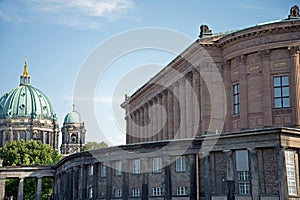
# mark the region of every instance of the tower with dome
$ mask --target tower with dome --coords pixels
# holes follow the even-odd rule
[[[85,135],[86,131],[83,120],[79,112],[75,110],[75,105],[73,105],[73,108],[71,112],[70,112],[65,116],[63,126],[61,130],[62,132],[62,138],[61,153],[64,154],[70,154],[80,152],[82,151],[83,144],[85,143]]]
[[[27,60],[25,59],[24,69],[23,73],[20,77],[20,82],[19,86],[5,93],[0,99],[0,148],[12,141],[16,141],[23,140],[27,141],[32,140],[40,140],[43,144],[48,144],[58,151],[59,124],[58,123],[56,114],[52,105],[48,97],[43,92],[31,85],[31,79],[28,69]]]

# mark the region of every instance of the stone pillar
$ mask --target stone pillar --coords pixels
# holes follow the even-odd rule
[[[125,118],[126,122],[126,144],[129,144],[129,138],[130,132],[129,117],[127,114]]]
[[[262,86],[263,92],[262,97],[263,101],[262,105],[263,113],[264,126],[267,127],[273,126],[272,125],[272,98],[271,85],[270,66],[270,62],[269,57],[270,51],[268,50],[263,50],[258,52],[261,59],[262,67]]]
[[[133,143],[133,136],[135,131],[134,128],[134,114],[132,113],[130,113],[129,125],[130,135],[128,135],[128,137],[129,143]]]
[[[170,140],[174,139],[174,120],[173,113],[174,115],[173,110],[173,94],[172,87],[171,87],[167,89],[167,117],[168,135],[167,139]]]
[[[158,101],[156,97],[154,97],[153,100],[154,109],[153,110],[153,130],[152,141],[158,141],[159,130],[158,129],[158,113],[157,115],[158,111]]]
[[[143,142],[143,138],[145,134],[145,133],[144,129],[145,131],[144,120],[145,119],[144,112],[144,108],[142,105],[140,108],[140,112],[139,127],[140,125],[139,131],[140,129],[139,138],[139,142]]]
[[[137,115],[136,115],[137,117],[136,121],[137,131],[136,129],[137,133],[136,131],[137,135],[136,133],[135,137],[136,135],[135,142],[138,143],[140,142],[141,134],[141,127],[140,122],[141,114],[141,110],[138,109],[137,111]]]
[[[83,165],[82,165],[78,167],[79,171],[78,184],[78,197],[79,199],[83,199]]]
[[[226,61],[224,65],[224,76],[223,74],[224,80],[225,88],[227,104],[227,109],[225,121],[224,127],[226,133],[232,131],[232,119],[231,119],[233,111],[233,106],[232,108],[233,103],[232,88],[231,71],[231,63],[230,61]]]
[[[259,183],[260,182],[259,179],[258,163],[258,159],[257,150],[256,148],[250,148],[248,150],[250,154],[250,158],[251,176],[251,185],[252,199],[259,199],[260,190]]]
[[[72,186],[73,186],[72,189],[73,195],[73,199],[78,199],[78,181],[79,175],[78,170],[75,166],[75,168],[73,168],[72,173],[72,183],[73,181]]]
[[[42,194],[42,177],[37,177],[36,187],[36,191],[35,198],[37,200],[41,200]]]
[[[234,172],[233,159],[233,154],[231,150],[225,150],[226,158],[226,178],[228,191],[227,195],[227,199],[230,200],[234,200],[235,190]]]
[[[158,99],[158,104],[160,105],[160,109],[159,107],[157,113],[157,118],[158,134],[158,141],[164,140],[163,139],[163,117],[162,112],[163,114],[162,110],[163,112],[162,107],[162,95],[160,94],[159,93],[157,97]]]
[[[169,157],[165,157],[161,159],[164,159],[164,167],[165,165],[164,169],[165,175],[164,181],[165,189],[165,198],[163,199],[168,200],[172,200],[172,186],[171,182],[172,184],[171,176],[172,178],[171,173],[171,158]]]
[[[206,200],[211,199],[211,184],[210,167],[210,156],[209,154],[204,157],[204,178],[205,186],[204,184],[205,198]]]
[[[148,128],[149,124],[149,117],[148,108],[148,104],[145,104],[144,107],[143,111],[144,109],[144,132],[141,139],[142,142],[145,142],[147,137],[148,137],[149,133],[149,126]]]
[[[285,155],[285,148],[280,147],[276,147],[276,154],[278,169],[278,174],[279,198],[281,200],[285,200],[289,199],[288,191],[287,176],[286,172]]]
[[[240,87],[239,88],[240,111],[240,128],[241,130],[246,129],[248,129],[249,125],[248,124],[248,103],[247,80],[247,75],[246,56],[244,55],[242,55],[238,57],[239,63],[239,67],[240,71],[239,73],[240,77],[239,84]]]
[[[93,169],[93,199],[97,199],[98,195],[98,177],[101,177],[98,175],[100,172],[100,163],[95,163]]]
[[[24,178],[22,177],[19,178],[18,193],[18,198],[16,199],[21,200],[23,200],[23,196],[24,194],[23,193],[24,189],[23,191],[24,187]]]
[[[193,131],[193,135],[194,137],[201,136],[201,121],[200,116],[201,110],[201,106],[200,87],[200,74],[198,70],[196,69],[195,68],[192,72],[193,76],[193,94],[194,92],[193,99],[193,124],[194,128]]]
[[[123,170],[122,173],[123,179],[122,190],[122,194],[123,198],[121,199],[126,200],[128,200],[129,194],[129,172],[127,171],[129,168],[129,161],[127,160],[123,160],[122,163],[122,168],[126,170]]]
[[[0,181],[0,199],[4,199],[5,197],[5,178],[2,178],[1,176]]]
[[[290,81],[292,90],[290,99],[292,104],[293,109],[294,119],[295,126],[299,127],[300,125],[300,100],[299,102],[300,96],[300,75],[299,56],[299,50],[300,50],[298,46],[294,46],[296,47],[291,47],[289,48],[291,63],[291,81]]]
[[[189,155],[190,167],[190,200],[196,200],[198,199],[197,194],[197,180],[198,176],[197,178],[196,167],[196,157],[193,153],[193,155]]]
[[[167,92],[165,89],[162,94],[162,101],[163,107],[165,110],[166,115],[167,115],[168,115],[168,111],[167,96]],[[163,140],[167,140],[168,138],[168,117],[166,116],[166,120],[167,119],[165,124],[163,124]]]
[[[173,119],[174,127],[174,138],[177,139],[179,138],[180,134],[180,113],[179,96],[179,83],[177,82],[173,84],[173,115],[174,121]]]
[[[192,88],[193,80],[192,82],[193,76],[192,78],[192,73],[188,73],[186,77],[186,87],[185,85],[186,92],[186,96],[185,94],[186,100],[186,132],[187,130],[186,137],[189,138],[193,138],[193,93]]]
[[[179,82],[179,103],[181,112],[180,117],[180,134],[179,138],[185,138],[187,136],[186,133],[186,92],[185,87],[186,81],[185,77],[182,77]]]

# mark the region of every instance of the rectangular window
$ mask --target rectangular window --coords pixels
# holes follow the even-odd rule
[[[100,176],[102,177],[106,177],[106,165],[102,163],[101,162],[100,169]]]
[[[294,151],[292,150],[287,150],[286,149],[285,154],[286,169],[287,177],[288,189],[289,195],[297,195],[296,181],[295,168],[295,164]]]
[[[290,107],[290,103],[289,84],[289,80],[288,76],[278,76],[273,78],[274,96],[274,108],[288,108]]]
[[[239,103],[240,105],[239,94],[239,84],[235,84],[234,86],[233,84],[233,114],[239,114],[240,112],[240,107]]]
[[[153,191],[153,196],[161,196],[162,194],[162,188],[160,187],[154,187],[152,191]]]
[[[132,197],[137,197],[141,196],[140,189],[138,188],[133,188],[132,191]]]
[[[181,157],[176,157],[176,172],[185,172],[186,170],[186,156],[179,156]]]
[[[248,151],[246,150],[239,150],[241,151],[236,151],[236,168],[238,177],[238,181],[239,193],[242,194],[250,194],[250,179],[249,170]]]
[[[117,197],[122,197],[122,190],[120,189],[116,189],[114,192],[114,196]]]
[[[89,165],[89,171],[88,169],[89,175],[90,176],[94,175],[93,174],[93,172],[94,168],[93,165]]]
[[[140,174],[140,160],[138,159],[134,160],[133,159],[132,165],[133,163],[133,174]]]
[[[120,176],[121,174],[122,169],[122,165],[121,161],[117,161],[115,162],[114,163],[114,175],[116,176]]]
[[[161,173],[162,171],[162,161],[160,157],[156,158],[153,158],[153,173]]]
[[[186,193],[187,188],[185,187],[177,187],[176,192],[176,194],[180,196],[187,195],[187,191]]]

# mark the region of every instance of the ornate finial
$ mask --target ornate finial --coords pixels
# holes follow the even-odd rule
[[[290,16],[289,14],[288,19],[299,19],[300,17],[299,11],[299,7],[296,5],[294,5],[290,10]]]
[[[27,59],[27,55],[25,55],[24,69],[23,73],[20,78],[20,85],[30,85],[30,75],[28,71]]]
[[[199,38],[202,38],[211,36],[214,34],[212,32],[207,25],[201,25],[200,28],[200,33]]]
[[[23,77],[29,77],[30,75],[28,71],[27,59],[27,55],[25,55],[24,69],[23,73]]]

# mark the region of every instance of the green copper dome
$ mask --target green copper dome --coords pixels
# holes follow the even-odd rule
[[[72,123],[83,123],[83,121],[79,113],[79,112],[74,110],[74,104],[73,106],[73,110],[66,115],[64,119],[64,123],[66,124],[67,122],[67,124]]]
[[[51,103],[45,94],[36,88],[30,85],[30,76],[27,67],[27,63],[25,62],[23,75],[21,75],[20,82],[20,86],[11,90],[0,98],[0,118],[22,118],[26,117],[30,118],[49,119],[56,119],[56,115],[53,108]]]

